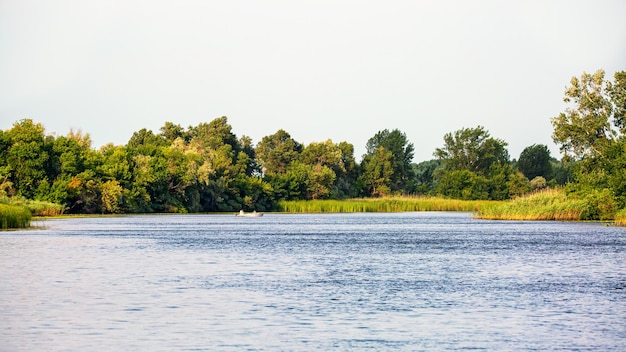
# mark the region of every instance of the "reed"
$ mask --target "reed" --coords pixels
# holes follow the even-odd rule
[[[25,207],[30,211],[33,216],[58,216],[63,214],[65,210],[65,207],[61,205],[49,202],[42,201],[30,200],[23,198],[17,197],[9,198],[9,204],[17,206]]]
[[[564,190],[558,189],[548,189],[512,200],[512,201],[488,207],[483,208],[478,211],[477,218],[495,220],[553,220],[566,221],[587,220],[583,217],[589,212],[589,203],[584,199],[568,198]]]
[[[281,201],[279,204],[279,210],[287,213],[343,213],[366,212],[401,212],[424,211],[452,211],[475,212],[484,207],[502,203],[497,201],[475,200],[459,200],[436,197],[387,197],[383,198],[360,198],[341,200],[309,200]]]
[[[616,226],[626,226],[626,209],[622,209],[616,213],[614,221]]]
[[[5,204],[0,204],[0,229],[22,228],[26,228],[30,225],[31,213],[27,208],[20,206]]]

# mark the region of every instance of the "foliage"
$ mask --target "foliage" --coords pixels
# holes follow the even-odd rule
[[[547,187],[547,182],[545,178],[541,176],[535,176],[530,182],[530,186],[533,191],[539,190],[543,189]]]
[[[444,173],[439,180],[438,189],[438,193],[448,198],[468,200],[487,199],[489,194],[488,191],[488,182],[487,178],[469,170],[456,170]]]
[[[26,208],[21,206],[5,204],[0,203],[0,229],[21,228],[25,228],[29,226],[31,217],[32,217],[31,212]]]
[[[435,176],[437,170],[441,168],[442,164],[441,160],[434,159],[432,160],[424,161],[417,164],[413,164],[413,171],[415,175],[416,183],[416,192],[419,194],[431,194],[437,187],[437,180]]]
[[[484,127],[464,128],[444,135],[444,145],[434,151],[436,159],[416,164],[412,162],[415,147],[401,130],[381,130],[367,141],[366,152],[359,164],[355,159],[353,146],[346,142],[335,143],[331,140],[303,145],[282,129],[264,138],[255,146],[248,136],[237,137],[224,116],[186,128],[168,121],[155,133],[145,128],[135,132],[126,145],[106,145],[98,150],[92,148],[89,134],[71,130],[66,136],[46,135],[43,126],[28,119],[16,122],[11,129],[0,131],[0,199],[24,200],[31,211],[41,214],[80,213],[183,212],[275,210],[281,205],[310,200],[342,209],[424,209],[423,205],[397,201],[393,196],[414,194],[431,195],[462,201],[524,199],[527,192],[563,185],[566,198],[539,212],[550,213],[549,218],[609,219],[626,206],[626,106],[626,72],[616,72],[613,81],[604,81],[604,71],[573,78],[565,93],[566,111],[551,120],[554,127],[553,139],[565,154],[561,161],[551,158],[547,146],[534,144],[524,149],[518,161],[510,161],[506,141],[492,137]],[[334,199],[377,197],[381,203],[333,203]],[[558,200],[562,195],[551,197]]]
[[[620,208],[626,207],[626,177],[622,171],[626,166],[626,141],[624,135],[626,131],[625,119],[626,107],[626,71],[616,72],[613,83],[604,79],[605,74],[603,70],[598,70],[593,74],[583,73],[580,78],[574,76],[570,82],[570,86],[566,88],[564,101],[569,104],[565,111],[551,120],[554,127],[553,140],[560,145],[561,150],[565,153],[565,159],[571,158],[576,162],[572,168],[573,178],[578,189],[587,193],[590,188],[602,191],[606,189],[610,192]]]
[[[49,202],[34,200],[29,200],[22,197],[16,196],[14,197],[3,199],[3,203],[8,203],[6,204],[22,207],[28,209],[33,216],[55,216],[62,215],[66,209],[61,205]]]
[[[444,137],[444,146],[435,150],[434,154],[443,164],[446,170],[451,171],[467,170],[475,174],[486,175],[493,163],[505,163],[509,161],[508,151],[506,149],[507,143],[502,140],[491,137],[488,131],[482,125],[475,128],[465,128],[458,130],[453,133],[447,133]]]
[[[444,147],[436,149],[434,154],[438,159],[441,166],[432,173],[437,183],[436,192],[446,197],[462,199],[485,199],[504,200],[527,192],[529,188],[527,179],[516,170],[509,161],[509,157],[506,148],[506,142],[491,137],[488,131],[482,125],[475,128],[464,128],[453,133],[449,133],[444,136]]]
[[[527,179],[531,180],[539,176],[543,177],[544,179],[548,179],[552,177],[552,168],[550,152],[546,145],[538,144],[533,144],[522,151],[517,162],[517,166]]]
[[[302,144],[296,141],[284,130],[280,129],[273,135],[263,137],[257,146],[255,150],[258,162],[264,174],[284,174],[287,168],[291,162],[297,160],[299,155],[302,150]]]
[[[369,139],[366,145],[366,153],[361,164],[364,174],[363,180],[370,195],[376,196],[380,196],[392,193],[412,193],[414,186],[414,177],[412,163],[414,152],[414,145],[408,141],[406,134],[397,129],[390,131],[386,129],[376,133],[374,136]],[[375,165],[367,165],[371,163]]]
[[[392,181],[393,169],[392,153],[382,146],[379,146],[373,153],[365,155],[362,164],[363,173],[360,178],[363,185],[365,185],[368,195],[375,197],[389,196],[392,191],[391,185]]]
[[[570,82],[570,86],[565,90],[564,102],[571,104],[565,111],[552,119],[552,124],[554,128],[553,139],[556,143],[561,145],[561,149],[566,156],[570,155],[579,160],[601,157],[605,154],[607,148],[623,134],[625,129],[624,122],[624,104],[626,100],[626,79],[624,79],[625,72],[615,73],[616,80],[614,84],[604,81],[605,71],[599,70],[593,74],[583,73],[580,78],[574,76]]]
[[[615,216],[614,223],[619,226],[626,226],[626,209],[621,209],[623,210],[618,211]]]

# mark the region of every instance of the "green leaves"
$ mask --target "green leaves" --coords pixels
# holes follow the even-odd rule
[[[552,137],[555,143],[560,144],[561,151],[567,155],[571,155],[578,160],[589,158],[601,157],[609,146],[623,134],[624,124],[624,113],[626,97],[624,93],[626,86],[626,80],[623,72],[616,74],[616,80],[615,84],[604,81],[605,71],[599,70],[593,74],[583,73],[580,78],[573,77],[565,92],[564,101],[569,104],[566,110],[551,120],[554,129]]]

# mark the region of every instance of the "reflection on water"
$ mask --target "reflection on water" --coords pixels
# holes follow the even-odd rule
[[[462,213],[401,213],[393,214],[274,215],[248,219],[221,215],[155,216],[48,220],[43,230],[0,233],[0,351],[65,350],[388,350],[476,349],[495,350],[561,349],[626,350],[626,229],[593,224],[546,222],[499,222],[475,220]]]

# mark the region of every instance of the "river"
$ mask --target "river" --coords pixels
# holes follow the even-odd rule
[[[0,351],[205,351],[419,350],[626,350],[626,229],[598,223],[487,221],[473,219],[469,213],[424,212],[420,213],[268,215],[244,219],[233,215],[156,215],[55,219],[35,223],[39,229],[0,233]]]

